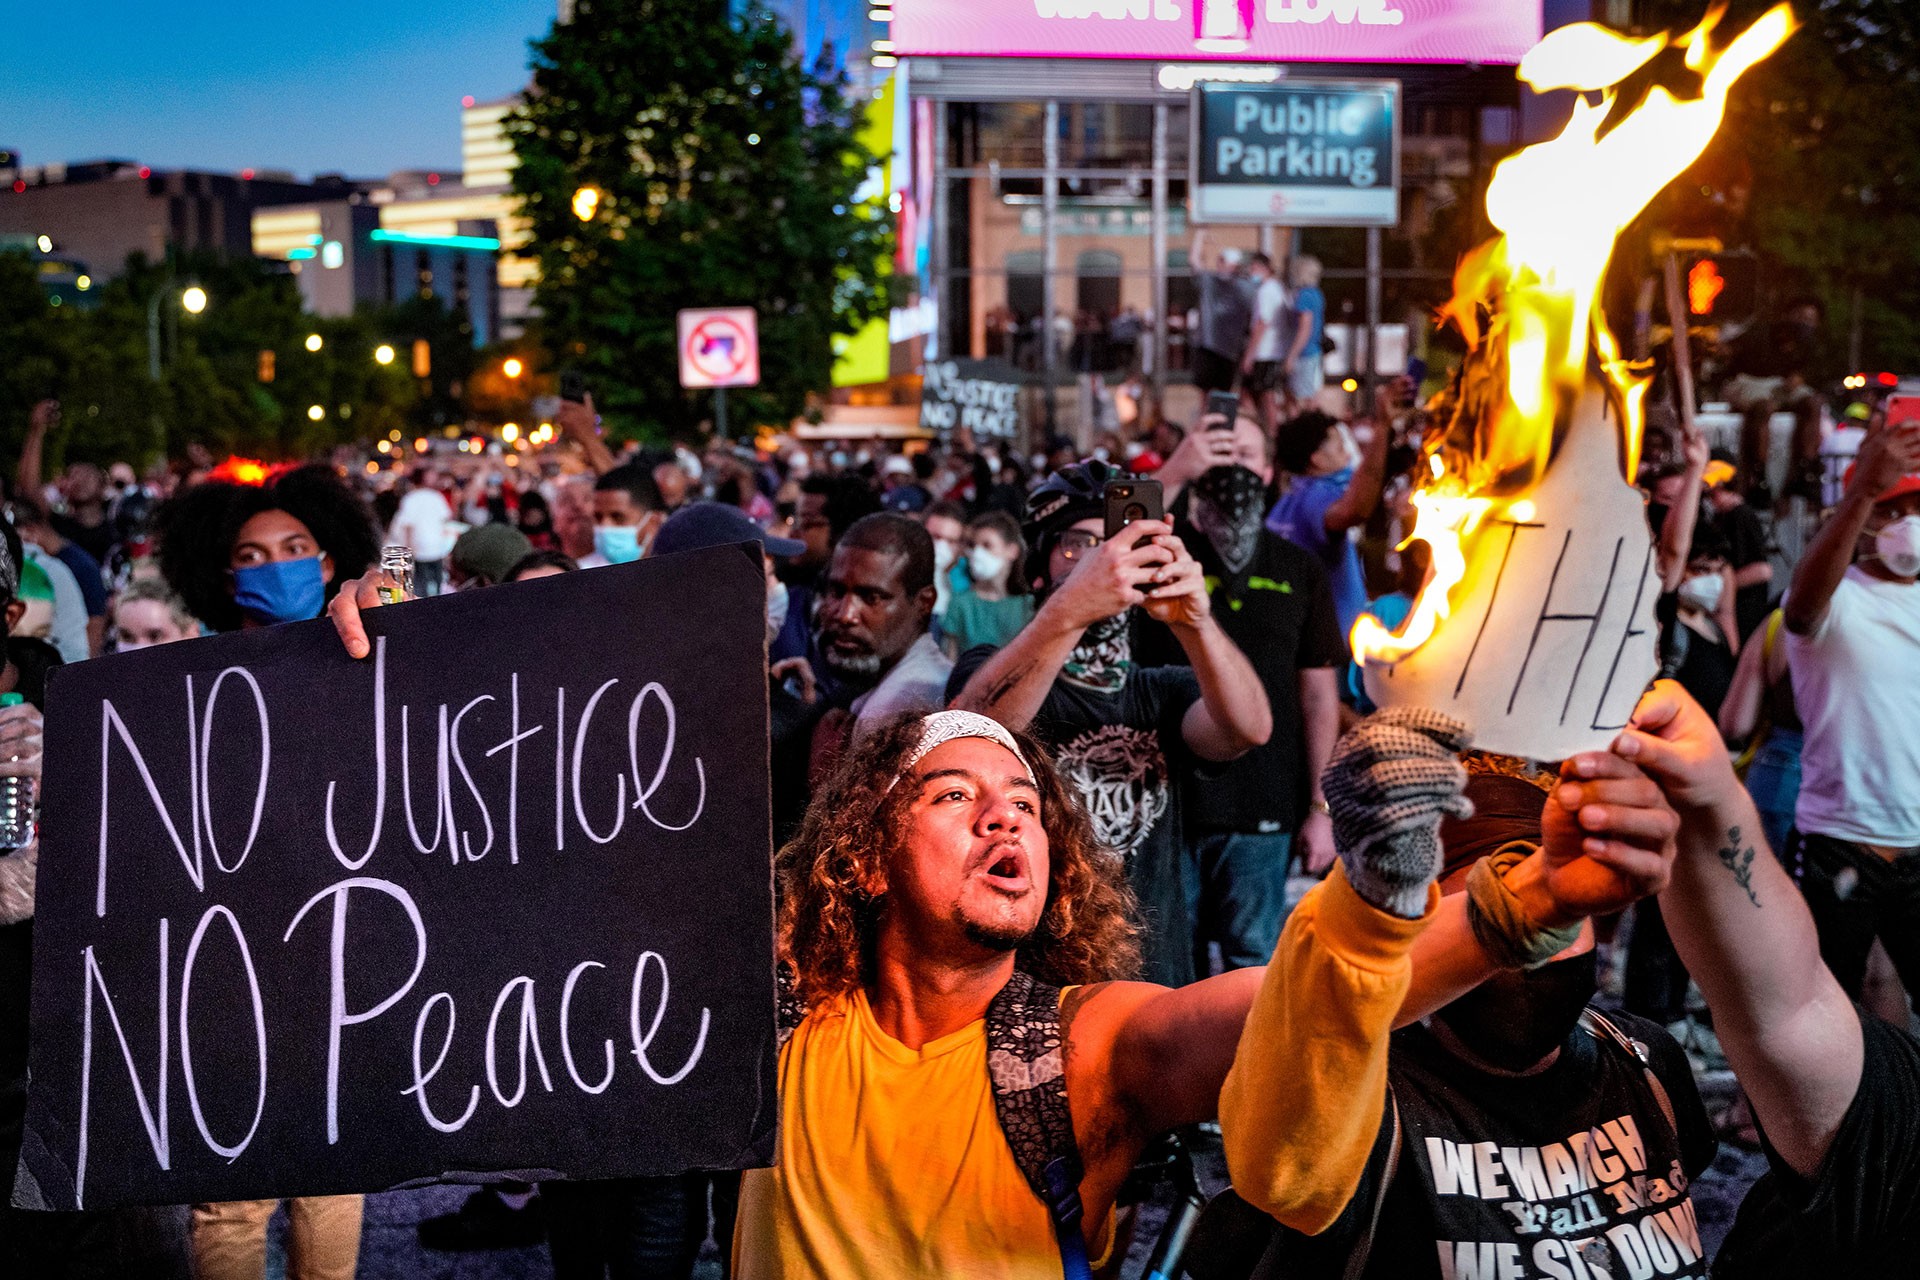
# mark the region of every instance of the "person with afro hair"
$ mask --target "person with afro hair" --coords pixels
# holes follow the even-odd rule
[[[328,466],[313,464],[282,471],[258,486],[209,479],[193,486],[159,508],[155,520],[162,574],[196,617],[218,632],[315,618],[338,585],[359,578],[378,558],[379,542],[368,508]]]

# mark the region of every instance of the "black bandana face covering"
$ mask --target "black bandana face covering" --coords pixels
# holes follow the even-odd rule
[[[1591,949],[1581,955],[1548,963],[1535,969],[1501,973],[1441,1009],[1434,1015],[1476,1056],[1504,1071],[1526,1072],[1566,1042],[1597,989],[1597,952]]]
[[[1064,664],[1063,677],[1090,690],[1109,694],[1118,693],[1124,686],[1131,663],[1129,616],[1124,612],[1089,626]]]
[[[1194,482],[1189,514],[1195,526],[1204,534],[1230,573],[1242,573],[1251,562],[1261,533],[1266,486],[1257,473],[1242,465],[1211,467]]]

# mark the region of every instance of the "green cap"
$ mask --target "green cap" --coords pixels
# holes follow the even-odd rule
[[[22,694],[14,692],[0,694],[0,708],[10,707],[22,704],[25,700]]]

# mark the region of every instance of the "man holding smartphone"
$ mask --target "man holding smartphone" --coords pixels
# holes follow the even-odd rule
[[[1087,806],[1099,842],[1122,855],[1146,925],[1144,977],[1173,987],[1193,981],[1192,933],[1181,867],[1185,857],[1176,777],[1203,762],[1228,762],[1267,742],[1273,728],[1267,696],[1253,667],[1214,618],[1200,566],[1162,518],[1136,521],[1108,536],[1109,483],[1136,486],[1128,502],[1144,497],[1142,483],[1096,460],[1065,467],[1033,493],[1027,513],[1028,571],[1041,605],[1035,617],[1010,644],[995,652],[982,646],[961,656],[947,690],[953,707],[984,713],[1012,728],[1032,731],[1057,751],[1057,763]],[[1129,617],[1135,607],[1168,626],[1191,666],[1140,667],[1133,664]]]

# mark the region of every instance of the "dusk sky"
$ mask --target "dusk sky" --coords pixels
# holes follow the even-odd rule
[[[330,0],[320,4],[262,0],[239,4],[209,0],[76,0],[70,4],[40,7],[10,23],[12,54],[0,83],[0,147],[21,151],[24,165],[113,157],[164,167],[289,169],[301,175],[332,171],[367,177],[415,166],[459,171],[460,99],[469,94],[482,101],[510,94],[526,84],[527,40],[545,32],[555,13],[555,0]]]

